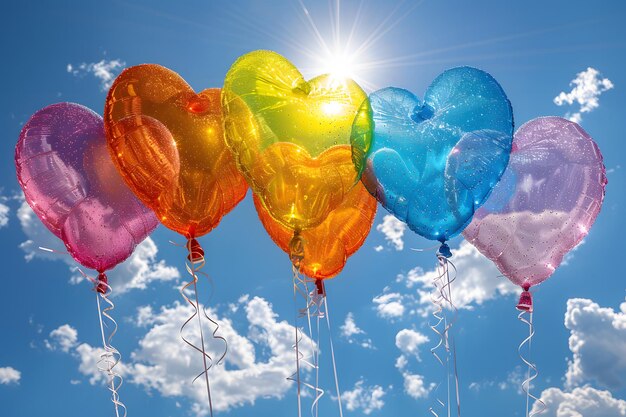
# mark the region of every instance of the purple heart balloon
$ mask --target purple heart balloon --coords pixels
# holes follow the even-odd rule
[[[595,142],[578,124],[559,117],[541,117],[522,125],[515,134],[509,164],[503,176],[484,205],[476,211],[473,220],[463,233],[466,238],[495,263],[501,272],[514,283],[526,289],[545,281],[562,262],[564,255],[577,245],[587,235],[601,208],[607,182],[602,156]]]
[[[113,267],[130,256],[136,246],[154,230],[158,223],[155,215],[140,202],[125,185],[111,161],[107,148],[102,118],[86,107],[72,103],[59,103],[44,108],[33,115],[22,130],[16,147],[15,160],[18,180],[24,192],[26,200],[36,214],[50,231],[63,240],[71,256],[84,267],[102,272]]]

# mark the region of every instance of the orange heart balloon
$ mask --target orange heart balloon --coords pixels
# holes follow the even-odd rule
[[[234,160],[224,141],[222,112],[220,102],[220,89],[207,89],[197,94],[178,74],[162,66],[150,64],[127,68],[117,77],[108,94],[105,107],[104,117],[108,146],[114,162],[127,184],[146,206],[150,207],[165,226],[190,238],[204,235],[217,226],[223,216],[233,209],[245,196],[247,185],[237,168]]]
[[[307,82],[295,66],[279,54],[269,51],[254,51],[239,58],[231,67],[226,76],[222,93],[226,140],[236,157],[239,167],[255,192],[274,219],[295,232],[318,226],[343,201],[344,197],[359,179],[359,175],[353,163],[350,142],[352,124],[360,106],[368,96],[354,81],[323,74]]]
[[[319,225],[301,232],[301,236],[304,241],[304,257],[300,263],[300,272],[316,280],[331,278],[339,273],[344,267],[348,257],[355,253],[363,244],[372,227],[377,207],[376,199],[371,195],[360,181],[347,195],[337,208],[331,212],[323,222]],[[254,193],[254,203],[261,222],[272,239],[283,251],[290,254],[290,243],[293,237],[293,231],[273,219],[268,210],[262,204],[258,195]]]
[[[257,161],[252,168],[251,174],[257,182],[265,184],[262,194],[264,205],[277,221],[285,225],[321,224],[328,213],[340,205],[344,198],[344,194],[352,184],[351,179],[354,174],[354,166],[351,160],[351,147],[346,145],[331,147],[316,158],[312,158],[305,149],[288,142],[279,142],[271,145],[258,156]],[[292,227],[297,230],[297,226]]]

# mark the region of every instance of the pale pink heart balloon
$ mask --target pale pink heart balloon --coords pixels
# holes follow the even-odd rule
[[[595,142],[578,124],[559,117],[541,117],[522,125],[515,134],[509,164],[503,176],[484,205],[476,211],[473,220],[463,233],[466,238],[495,263],[501,272],[514,283],[526,289],[538,284],[547,279],[561,263],[565,255],[587,235],[601,209],[607,182],[602,156]]]

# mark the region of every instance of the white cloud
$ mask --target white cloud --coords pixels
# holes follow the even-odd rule
[[[48,349],[53,350],[60,350],[67,353],[76,346],[78,338],[77,330],[68,324],[64,324],[51,332],[49,336],[51,340],[45,340],[45,344]]]
[[[364,348],[374,349],[373,343],[370,338],[365,338],[364,336],[366,333],[356,325],[353,313],[349,312],[346,317],[344,323],[340,326],[341,336],[347,340],[351,344],[358,344]]]
[[[117,266],[112,270],[107,272],[110,284],[115,294],[121,294],[133,289],[145,289],[152,283],[156,281],[170,281],[180,277],[179,271],[174,267],[167,265],[164,260],[157,261],[158,249],[154,241],[149,236],[138,245],[132,255],[125,261]],[[73,274],[70,279],[71,283],[76,284],[82,282],[84,278],[77,270],[78,264],[68,255],[62,241],[49,231],[40,221],[27,203],[23,201],[17,213],[21,226],[28,239],[19,245],[25,253],[25,260],[30,261],[36,258],[40,259],[62,261],[69,265]],[[53,253],[39,249],[41,247],[51,249],[61,253]]]
[[[408,360],[405,355],[401,355],[396,359],[395,366],[397,369],[401,370],[405,369],[408,364]]]
[[[404,246],[403,236],[406,229],[406,224],[402,222],[392,215],[385,215],[382,223],[376,226],[376,230],[383,233],[388,244],[392,245],[397,251],[403,250]],[[376,246],[375,251],[382,251],[382,246]]]
[[[349,312],[347,315],[343,325],[341,327],[340,325],[341,335],[346,338],[349,338],[355,335],[364,334],[364,331],[357,326],[354,320],[353,312]]]
[[[372,301],[376,304],[376,308],[378,316],[389,319],[394,319],[402,317],[405,311],[405,307],[403,303],[404,298],[402,294],[395,292],[390,293],[384,291],[381,295],[374,297]]]
[[[620,311],[601,307],[590,299],[568,299],[565,317],[565,327],[570,330],[569,347],[574,357],[570,361],[565,377],[566,381],[566,387],[571,388],[588,382],[595,381],[604,386],[614,389],[626,386],[626,334],[626,302],[621,304]]]
[[[610,168],[606,169],[607,176],[609,174],[612,174],[621,169],[621,165],[619,163],[612,168]]]
[[[420,346],[428,342],[429,342],[429,338],[426,336],[414,330],[410,329],[402,329],[396,334],[395,341],[396,346],[403,354],[408,355],[412,355],[419,361],[421,360],[419,356],[419,352]]]
[[[498,387],[500,390],[513,389],[519,394],[522,395],[524,391],[522,387],[523,382],[527,379],[528,372],[527,367],[525,370],[520,366],[516,366],[514,370],[508,373],[506,380],[498,382]],[[529,385],[529,389],[532,391],[535,385],[531,382]]]
[[[127,64],[119,59],[109,60],[102,59],[101,61],[93,63],[82,63],[77,66],[70,64],[68,64],[66,68],[67,72],[75,76],[83,76],[86,74],[91,74],[99,80],[101,90],[106,92],[111,86],[115,78],[121,69]]]
[[[452,285],[452,300],[457,308],[472,309],[475,305],[479,305],[500,295],[518,294],[519,288],[503,277],[491,261],[484,256],[472,245],[468,241],[463,241],[458,249],[452,249],[452,260],[458,272],[457,278]],[[435,268],[425,272],[421,267],[415,267],[406,275],[398,275],[398,282],[403,282],[408,289],[417,285],[421,286],[417,291],[418,299],[417,314],[426,315],[432,308],[431,294],[433,287],[433,280],[440,275]],[[451,268],[450,274],[454,273]]]
[[[601,391],[588,386],[577,388],[570,392],[565,392],[557,388],[550,388],[543,391],[540,399],[546,404],[546,410],[540,415],[543,417],[622,417],[626,416],[626,401],[613,398],[609,391]],[[538,411],[542,408],[536,402],[533,408],[533,412]]]
[[[180,274],[177,268],[167,265],[164,260],[157,261],[158,248],[151,237],[148,237],[138,245],[132,255],[125,261],[107,273],[109,284],[112,288],[115,294],[121,294],[133,289],[139,289],[143,290],[149,287],[153,282],[162,281],[170,281],[179,278]],[[72,283],[77,283],[83,280],[82,275],[74,275],[72,278]]]
[[[501,381],[493,380],[474,381],[469,384],[469,389],[478,392],[483,389],[496,387],[502,391],[512,389],[522,396],[523,393],[522,384],[526,377],[527,367],[525,370],[520,366],[516,366],[514,370],[508,373],[506,379]],[[535,387],[531,382],[530,386],[531,390]]]
[[[429,385],[425,384],[424,376],[412,373],[406,369],[408,365],[408,360],[405,354],[401,354],[396,360],[395,366],[399,371],[403,379],[403,387],[406,394],[415,399],[426,398],[430,392],[436,385],[434,382]]]
[[[137,315],[135,319],[134,318],[134,323],[139,327],[144,327],[150,325],[154,323],[154,317],[155,315],[152,306],[146,305],[148,306],[141,306],[137,308]]]
[[[25,257],[26,261],[30,261],[36,258],[51,260],[64,260],[69,266],[74,266],[75,264],[71,257],[40,250],[39,247],[42,247],[65,253],[66,249],[61,241],[44,226],[30,207],[26,201],[23,200],[17,212],[17,216],[23,231],[28,239],[18,246],[25,252]]]
[[[569,347],[574,357],[569,361],[565,377],[565,391],[558,388],[548,388],[542,392],[540,399],[547,408],[541,415],[547,417],[626,417],[626,401],[613,397],[610,391],[599,390],[588,384],[593,381],[616,390],[626,385],[626,360],[623,355],[626,350],[626,301],[620,304],[620,311],[601,307],[590,299],[568,299],[564,326],[570,330]],[[533,413],[543,409],[541,403],[537,402],[533,405]]]
[[[415,399],[426,398],[433,387],[434,383],[430,386],[426,386],[424,382],[424,377],[420,375],[416,374],[412,374],[408,372],[403,372],[404,386],[404,390],[406,394]]]
[[[225,359],[225,365],[215,366],[210,370],[210,376],[214,408],[218,411],[223,411],[246,404],[253,404],[259,398],[282,398],[294,384],[286,379],[295,371],[292,346],[295,328],[285,321],[278,321],[270,303],[259,297],[243,300],[248,326],[248,333],[244,336],[238,333],[229,317],[217,317],[214,311],[207,312],[221,324],[219,332],[228,342],[228,353]],[[179,337],[180,326],[192,313],[191,307],[176,303],[171,306],[162,308],[156,313],[148,309],[138,309],[141,322],[152,325],[130,357],[130,361],[116,369],[129,382],[143,387],[149,391],[155,390],[165,397],[185,397],[193,402],[192,410],[199,415],[207,415],[206,390],[201,381],[192,382],[202,369],[201,355],[185,344]],[[106,376],[97,371],[96,364],[102,350],[83,343],[74,349],[80,360],[79,371],[90,378],[91,383],[104,382]],[[222,342],[208,338],[207,350],[215,359],[224,349]],[[185,329],[184,335],[196,345],[200,343],[194,322]],[[305,356],[310,356],[308,349],[314,343],[303,334],[301,342]],[[205,334],[213,330],[206,327]]]
[[[21,377],[21,372],[11,367],[0,367],[0,385],[19,384]]]
[[[374,411],[382,409],[385,404],[383,398],[387,392],[380,385],[368,386],[364,386],[364,380],[360,379],[355,385],[353,389],[342,393],[342,399],[348,411],[353,411],[362,410],[363,414],[368,415]]]
[[[8,225],[9,219],[10,210],[9,206],[6,205],[2,203],[0,203],[0,228],[2,228]]]
[[[413,356],[417,361],[421,361],[419,354],[419,347],[429,341],[428,337],[416,331],[409,329],[402,329],[396,334],[395,341],[396,346],[402,353],[396,360],[395,366],[399,371],[403,378],[403,387],[406,394],[415,399],[426,398],[431,390],[434,388],[435,384],[426,385],[422,375],[412,373],[406,369],[409,362],[407,356]]]
[[[570,92],[561,92],[554,99],[554,103],[558,106],[578,104],[578,110],[574,112],[566,114],[569,119],[577,123],[582,122],[582,113],[588,113],[599,107],[599,98],[601,94],[613,88],[613,83],[607,78],[602,78],[599,71],[588,66],[587,70],[581,72],[577,74],[575,79],[570,82],[570,86],[574,86]]]

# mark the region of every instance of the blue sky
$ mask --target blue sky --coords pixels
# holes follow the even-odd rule
[[[88,283],[77,279],[71,258],[39,251],[35,247],[55,244],[21,200],[13,163],[14,148],[21,126],[37,109],[58,101],[76,101],[102,113],[108,77],[125,66],[155,62],[179,72],[196,90],[220,86],[231,63],[241,54],[256,49],[272,49],[290,58],[310,77],[324,64],[324,53],[301,7],[304,3],[324,40],[334,46],[333,24],[327,2],[258,1],[14,2],[4,5],[1,31],[3,98],[0,102],[1,154],[5,160],[0,166],[0,225],[3,290],[0,294],[0,408],[5,416],[112,415],[112,406],[93,362],[99,339],[95,299]],[[518,2],[427,0],[420,2],[369,1],[341,3],[338,48],[351,52],[367,44],[357,63],[355,74],[368,89],[390,86],[408,88],[420,96],[433,78],[447,68],[467,64],[489,71],[502,84],[513,105],[517,125],[544,114],[579,117],[604,154],[609,182],[603,210],[585,243],[535,292],[537,334],[532,346],[540,374],[534,389],[549,405],[548,417],[569,406],[586,417],[624,416],[626,408],[626,302],[620,250],[625,224],[623,117],[626,79],[626,28],[623,23],[626,7],[623,2],[533,1]],[[339,277],[327,284],[345,416],[388,416],[425,415],[432,401],[431,384],[439,381],[440,372],[428,350],[435,340],[428,326],[428,303],[421,298],[435,264],[434,252],[411,251],[433,245],[401,228],[380,209],[370,236]],[[201,239],[214,289],[209,308],[220,319],[232,345],[228,363],[213,376],[219,416],[295,415],[295,389],[282,377],[289,369],[288,335],[294,314],[289,261],[263,231],[249,195],[214,231]],[[192,416],[205,411],[201,384],[189,385],[201,361],[181,345],[177,331],[185,315],[178,288],[184,273],[184,251],[168,242],[182,239],[161,226],[129,261],[112,274],[119,331],[113,343],[123,353],[125,384],[119,394],[132,415]],[[521,366],[516,350],[525,333],[514,309],[517,291],[484,259],[458,237],[452,243],[459,272],[456,299],[463,306],[456,327],[462,406],[464,415],[523,415],[524,398],[518,393]],[[574,105],[556,106],[554,98],[575,88],[570,83],[582,71],[591,82],[607,78],[614,87],[597,95],[582,87],[570,96]],[[328,345],[322,341],[322,387],[330,394],[333,388]],[[322,415],[337,415],[336,403],[326,394],[321,405]],[[351,45],[344,46],[358,14]],[[207,300],[210,287],[204,282],[200,289]],[[304,47],[322,59],[303,54]]]

